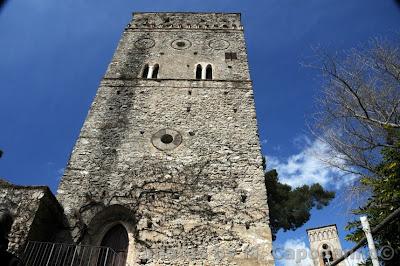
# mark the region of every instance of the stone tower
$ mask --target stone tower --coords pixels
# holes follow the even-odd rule
[[[271,237],[266,194],[251,81],[249,73],[244,35],[239,13],[136,13],[124,32],[113,58],[101,83],[75,146],[58,190],[58,199],[64,207],[76,243],[109,246],[126,252],[126,265],[273,265]]]
[[[327,262],[332,262],[337,259],[342,255],[342,249],[338,235],[337,229],[336,225],[329,225],[321,227],[307,229],[308,238],[309,238],[311,252],[314,266],[320,266],[331,265]],[[346,261],[344,261],[338,264],[340,266],[347,266]]]

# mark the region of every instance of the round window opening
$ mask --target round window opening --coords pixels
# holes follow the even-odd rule
[[[191,42],[189,40],[183,39],[179,39],[172,41],[171,45],[172,47],[173,48],[179,50],[184,50],[189,48],[190,46],[191,48]]]
[[[169,144],[173,142],[173,138],[170,134],[166,134],[161,137],[161,142],[165,144]]]
[[[328,249],[328,245],[327,244],[323,244],[322,247],[324,249]]]
[[[177,131],[172,129],[166,128],[160,130],[154,134],[153,135],[151,139],[153,146],[160,150],[170,150],[174,149],[180,145],[182,141],[182,135]]]

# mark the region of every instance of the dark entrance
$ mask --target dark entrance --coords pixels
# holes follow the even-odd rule
[[[128,247],[129,243],[128,236],[126,229],[120,224],[119,224],[112,227],[105,235],[101,243],[101,247],[107,247],[113,249],[107,255],[104,251],[100,255],[100,259],[98,265],[117,266],[121,265],[125,265],[126,261]]]

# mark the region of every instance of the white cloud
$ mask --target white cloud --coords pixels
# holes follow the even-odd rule
[[[285,183],[294,187],[298,187],[305,184],[308,185],[315,183],[319,183],[323,186],[334,186],[335,188],[339,188],[344,185],[349,184],[354,178],[354,176],[346,174],[338,169],[329,166],[319,159],[329,156],[332,152],[326,144],[319,140],[312,141],[306,137],[302,137],[302,149],[299,153],[291,155],[285,160],[281,160],[276,157],[267,155],[267,169],[276,169],[279,175],[280,182]],[[295,141],[295,145],[299,145],[299,137]]]
[[[355,252],[347,258],[347,265],[350,266],[359,266],[359,264],[365,262],[365,257],[362,252],[357,251]]]
[[[287,266],[312,266],[313,264],[310,254],[310,249],[306,245],[304,241],[300,239],[288,239],[284,244],[282,249],[275,249],[274,254],[275,259],[278,265]]]

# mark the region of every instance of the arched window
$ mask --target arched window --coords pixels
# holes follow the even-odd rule
[[[200,80],[202,75],[202,67],[199,63],[196,68],[196,79]]]
[[[153,79],[157,79],[159,70],[159,65],[157,64],[155,65],[154,66],[152,76]]]
[[[142,78],[145,78],[146,79],[148,75],[149,71],[149,66],[147,63],[144,67],[142,74]]]
[[[208,80],[212,80],[213,76],[212,71],[212,67],[211,65],[207,65],[206,70],[206,79]]]
[[[322,250],[323,250],[321,254],[322,258],[323,261],[325,265],[328,265],[328,262],[333,262],[334,260],[333,258],[333,254],[330,247],[327,244],[323,244],[322,246]]]
[[[103,250],[99,255],[98,265],[115,265],[111,263],[118,261],[118,265],[125,265],[127,254],[128,247],[129,243],[128,236],[126,229],[120,224],[118,224],[109,229],[102,239],[101,246],[111,248],[115,253],[115,256],[111,256],[108,254],[114,254],[114,253],[108,253]]]

